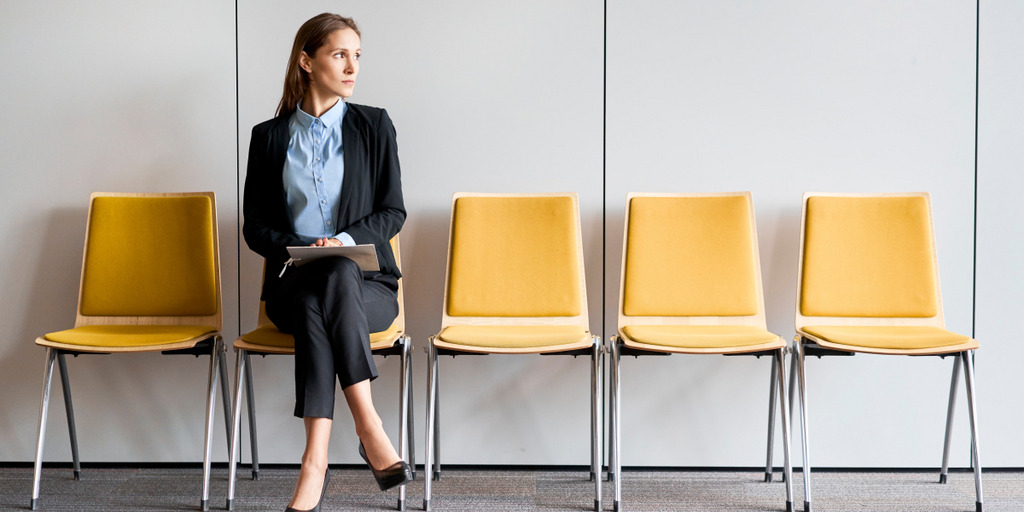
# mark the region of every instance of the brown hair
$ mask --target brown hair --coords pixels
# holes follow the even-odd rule
[[[353,19],[330,13],[323,13],[306,21],[299,29],[295,37],[289,60],[283,88],[283,94],[277,109],[277,116],[289,115],[295,111],[299,102],[303,97],[309,85],[309,74],[299,66],[299,56],[303,52],[312,57],[320,47],[326,43],[327,39],[333,32],[347,28],[354,30],[361,38],[361,33]]]

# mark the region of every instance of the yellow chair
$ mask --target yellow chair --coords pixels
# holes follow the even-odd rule
[[[265,303],[261,300],[257,329],[241,336],[233,342],[236,350],[236,372],[233,419],[230,436],[231,440],[227,510],[233,510],[238,450],[238,435],[240,427],[242,383],[244,378],[247,397],[247,408],[252,460],[252,476],[254,480],[259,478],[259,470],[255,411],[250,354],[265,356],[270,355],[294,355],[294,339],[292,335],[280,332],[266,315]],[[413,450],[412,393],[411,382],[412,368],[411,364],[412,344],[405,331],[404,299],[402,281],[399,279],[398,298],[399,314],[387,330],[370,334],[370,347],[373,354],[383,356],[398,355],[400,359],[399,455],[415,469]],[[397,234],[390,242],[397,266],[401,267],[399,240]],[[398,510],[405,511],[405,484],[399,487]]]
[[[589,333],[589,326],[577,196],[572,193],[546,194],[481,194],[459,193],[453,197],[445,290],[440,333],[429,338],[428,404],[425,467],[428,474],[433,460],[434,479],[440,478],[439,429],[438,356],[474,354],[554,354],[587,355],[591,356],[591,480],[595,482],[595,509],[600,510],[601,495],[599,402],[601,351],[599,338]],[[425,479],[424,510],[430,510],[432,477]]]
[[[620,510],[621,490],[619,362],[622,355],[714,354],[772,356],[770,384],[768,456],[765,481],[771,481],[773,436],[776,385],[784,390],[779,395],[785,453],[784,471],[787,496],[787,510],[792,511],[792,478],[789,454],[790,433],[785,395],[785,375],[784,362],[787,343],[779,336],[767,331],[754,217],[750,192],[699,194],[628,194],[626,209],[618,313],[618,334],[610,339],[612,430],[611,470],[609,478],[614,481],[614,510]]]
[[[804,195],[797,305],[795,317],[796,332],[793,375],[799,379],[803,444],[805,495],[805,511],[811,511],[810,461],[808,453],[807,402],[804,373],[805,356],[850,355],[860,352],[873,354],[954,357],[940,482],[946,482],[954,406],[960,364],[965,374],[972,438],[977,510],[982,511],[982,487],[975,414],[973,352],[979,345],[975,339],[945,330],[929,197],[927,193],[879,194],[832,194],[808,193]]]
[[[211,356],[208,380],[201,508],[208,510],[213,414],[217,380],[221,378],[225,412],[230,410],[226,386],[226,361],[220,332],[222,325],[220,272],[215,199],[212,192],[198,193],[136,194],[95,193],[91,195],[76,321],[73,329],[50,333],[36,339],[36,344],[47,349],[35,460],[31,508],[35,510],[39,496],[42,458],[50,387],[54,361],[58,362],[66,406],[76,481],[80,475],[77,443],[65,355],[155,352]]]

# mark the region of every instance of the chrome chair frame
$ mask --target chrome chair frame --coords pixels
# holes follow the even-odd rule
[[[252,480],[259,480],[259,471],[255,406],[252,378],[250,351],[242,348],[236,348],[236,364],[234,406],[230,429],[230,449],[228,497],[226,507],[228,511],[233,510],[235,485],[237,477],[236,469],[240,453],[238,434],[240,430],[242,384],[243,378],[246,397],[252,464]],[[372,354],[386,357],[397,354],[400,359],[399,428],[399,456],[415,468],[414,444],[414,430],[411,412],[412,402],[412,368],[411,359],[413,346],[409,335],[402,335],[389,347],[373,350]],[[399,486],[399,494],[396,510],[405,511],[406,485]],[[281,354],[265,353],[257,353],[262,356]]]
[[[58,362],[58,369],[62,387],[72,452],[74,480],[81,480],[81,470],[71,391],[65,356],[94,355],[105,355],[110,353],[98,352],[79,352],[47,347],[43,378],[43,383],[33,477],[33,487],[30,509],[36,511],[40,494],[42,459],[54,362]],[[209,510],[209,498],[211,467],[211,456],[216,388],[219,378],[225,418],[226,429],[230,428],[229,412],[231,408],[227,379],[227,365],[222,338],[218,335],[207,341],[198,343],[194,348],[161,352],[166,355],[172,354],[207,355],[211,356],[208,381],[204,441],[203,476],[203,487],[200,506],[203,511]],[[231,431],[226,431],[229,441]]]
[[[942,461],[938,483],[945,484],[948,480],[948,465],[959,375],[961,365],[965,374],[965,385],[968,403],[968,410],[971,429],[971,462],[975,480],[976,500],[976,512],[983,512],[983,490],[979,452],[979,438],[975,403],[973,349],[961,352],[934,355],[941,358],[954,357],[951,380],[944,437]],[[805,499],[804,508],[805,512],[811,512],[811,469],[809,460],[809,441],[807,405],[808,401],[805,380],[805,356],[848,356],[854,353],[828,349],[819,346],[812,340],[798,335],[794,339],[794,349],[792,353],[792,370],[790,376],[789,403],[794,404],[794,392],[799,386],[800,416],[802,435],[803,473]],[[795,414],[796,407],[792,406],[791,413]]]
[[[426,349],[428,356],[428,374],[425,463],[424,471],[427,475],[424,482],[424,495],[423,510],[427,512],[431,511],[431,500],[432,480],[439,480],[441,475],[440,462],[439,378],[439,367],[438,360],[440,355],[458,356],[463,355],[491,355],[486,353],[474,353],[440,349],[434,345],[435,336],[429,336]],[[595,492],[594,511],[602,510],[601,488],[602,484],[601,471],[602,455],[601,430],[602,400],[603,350],[600,337],[593,334],[591,348],[564,352],[541,353],[542,356],[563,355],[580,356],[589,354],[591,361],[591,453],[590,480],[595,483]]]

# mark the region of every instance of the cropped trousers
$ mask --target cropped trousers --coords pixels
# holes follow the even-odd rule
[[[299,267],[288,267],[274,293],[266,298],[266,314],[281,331],[292,334],[295,340],[295,416],[333,418],[336,377],[343,389],[356,383],[378,377],[370,348],[369,333],[387,330],[398,314],[397,291],[387,284],[366,278],[356,263],[345,257],[320,259]]]

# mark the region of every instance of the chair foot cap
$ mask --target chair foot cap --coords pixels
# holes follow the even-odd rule
[[[398,501],[396,510],[400,512],[405,512],[406,508],[405,500],[403,499],[399,499]]]
[[[233,499],[228,499],[226,502],[226,510],[229,511],[233,511]]]
[[[81,471],[79,470],[75,470],[74,473],[74,480],[76,481],[80,481],[81,479]]]
[[[787,501],[786,504],[786,511],[789,512],[794,512],[794,508],[793,503],[792,501]]]
[[[771,483],[773,480],[773,474],[771,473],[767,472],[765,473],[764,482],[767,483]]]
[[[614,482],[615,480],[615,473],[609,470],[606,482]]]
[[[204,499],[201,502],[200,506],[202,511],[205,512],[209,511],[209,505],[208,500]]]
[[[601,512],[602,508],[602,505],[600,500],[595,499],[594,504],[594,508],[595,512]]]
[[[252,480],[257,481],[255,480],[259,480],[259,472],[257,469],[256,471],[252,471]]]
[[[429,512],[431,509],[430,505],[430,501],[429,499],[425,499],[423,503],[423,509],[425,512]]]
[[[36,498],[32,498],[30,502],[30,510],[36,510],[37,508],[37,500]]]
[[[613,510],[614,512],[618,512],[621,510],[621,506],[620,501],[617,500],[613,502]]]
[[[804,512],[812,512],[811,503],[807,501],[805,501],[804,504]]]
[[[589,481],[592,482],[594,481],[595,477],[595,473],[592,471],[590,471],[589,476]]]
[[[441,472],[439,471],[434,471],[433,474],[433,480],[435,481],[439,481],[441,477]]]
[[[980,502],[976,502],[976,512],[982,512],[983,508],[983,504]]]

